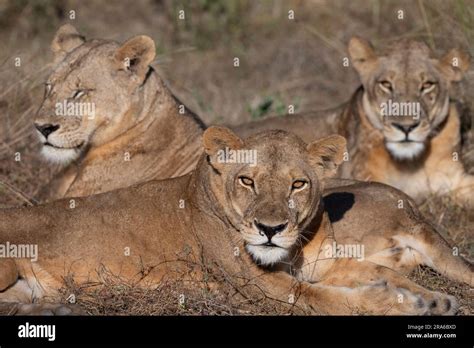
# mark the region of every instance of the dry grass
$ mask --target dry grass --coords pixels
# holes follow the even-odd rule
[[[441,197],[433,196],[420,204],[420,209],[429,220],[435,222],[439,226],[439,230],[443,237],[459,248],[462,256],[469,257],[473,257],[474,253],[474,215],[472,209],[460,206],[455,204],[450,197],[446,196]]]
[[[32,119],[42,99],[43,87],[51,59],[48,46],[58,25],[66,21],[70,10],[75,10],[76,18],[73,22],[87,37],[101,37],[123,40],[136,34],[146,33],[156,40],[158,57],[154,65],[176,94],[201,116],[205,122],[234,124],[285,112],[286,105],[294,104],[297,111],[328,108],[345,101],[359,83],[353,69],[342,67],[342,58],[347,56],[345,46],[350,36],[356,33],[371,40],[377,46],[402,37],[425,39],[439,54],[452,47],[462,47],[471,51],[474,40],[474,8],[462,0],[399,1],[289,0],[260,1],[242,0],[201,1],[170,0],[106,1],[52,0],[33,1],[23,0],[0,0],[0,208],[27,204],[59,168],[44,164],[37,156],[37,142],[33,134]],[[93,295],[76,290],[79,301],[90,314],[241,314],[241,304],[230,306],[226,296],[198,289],[186,293],[186,308],[177,307],[177,296],[185,290],[177,283],[164,283],[154,290],[145,290],[120,282],[110,281],[98,286]],[[474,229],[474,212],[454,206],[447,198],[432,197],[421,206],[428,217],[441,225],[444,236],[454,241],[466,256],[474,255],[473,233]],[[463,314],[473,314],[473,308],[469,290],[426,271],[417,271],[414,276],[429,287],[454,294],[461,299]],[[456,87],[456,96],[469,107],[474,99],[474,87],[471,70],[463,83]],[[272,307],[259,307],[260,303],[251,303],[245,313],[284,313]],[[177,21],[175,14],[179,9],[186,9],[186,21]],[[295,10],[295,21],[288,20],[288,9]],[[404,10],[404,20],[397,20],[397,10]],[[240,68],[233,67],[233,57],[240,58]],[[21,57],[21,67],[14,67],[15,57]],[[14,161],[19,152],[22,161]]]
[[[420,209],[429,220],[436,222],[443,237],[459,248],[460,255],[471,260],[474,254],[474,215],[473,211],[466,208],[455,205],[450,197],[440,197],[432,196],[420,205]],[[465,284],[454,282],[426,267],[420,267],[411,274],[411,279],[424,286],[429,289],[451,294],[458,299],[460,305],[459,314],[464,315],[474,315],[474,294],[471,288]]]
[[[265,296],[254,288],[249,290],[244,286],[238,286],[227,277],[218,269],[211,270],[207,265],[201,265],[201,271],[205,271],[205,276],[201,282],[188,282],[176,279],[186,279],[186,273],[179,274],[171,279],[164,279],[154,286],[139,286],[114,275],[103,269],[98,271],[100,282],[94,283],[77,285],[69,279],[65,279],[65,286],[61,291],[64,303],[71,299],[73,293],[75,301],[87,314],[94,315],[270,315],[309,314],[302,309],[293,305],[272,299]]]
[[[450,280],[427,267],[417,267],[409,276],[409,278],[428,289],[449,294],[455,296],[458,301],[459,306],[458,313],[460,315],[474,315],[474,309],[473,304],[474,296],[473,292],[468,285],[462,283],[458,283]]]

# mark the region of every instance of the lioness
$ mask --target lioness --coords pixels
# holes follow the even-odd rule
[[[474,204],[474,176],[467,174],[461,161],[461,134],[460,119],[456,102],[450,99],[449,93],[453,82],[460,81],[469,66],[469,55],[454,48],[441,59],[434,58],[432,52],[424,43],[407,40],[398,41],[379,54],[375,52],[369,42],[359,38],[351,38],[348,49],[352,62],[360,77],[362,84],[347,103],[338,108],[326,111],[266,119],[233,128],[242,137],[265,129],[283,129],[294,132],[307,141],[314,138],[338,132],[349,140],[347,162],[342,166],[341,176],[385,183],[400,189],[416,199],[424,198],[430,193],[452,193],[463,203]]]
[[[422,288],[391,269],[366,260],[344,259],[327,251],[339,237],[372,245],[367,256],[397,269],[409,268],[416,264],[425,263],[454,278],[473,284],[472,271],[464,260],[452,255],[449,248],[433,228],[424,221],[405,194],[384,185],[363,183],[335,188],[322,201],[324,179],[333,176],[346,150],[344,137],[332,136],[306,145],[301,139],[283,131],[272,131],[252,136],[244,141],[226,128],[210,127],[203,135],[204,152],[195,171],[182,177],[160,181],[152,181],[127,188],[84,198],[77,198],[73,209],[66,199],[35,207],[14,208],[0,211],[0,242],[12,245],[31,244],[39,246],[37,262],[22,258],[0,259],[0,301],[15,302],[18,314],[68,313],[72,309],[53,303],[65,277],[72,277],[76,283],[98,281],[96,271],[101,265],[125,279],[141,279],[144,286],[156,284],[166,273],[170,277],[183,266],[183,259],[200,260],[221,267],[244,292],[260,291],[281,301],[288,301],[293,296],[297,303],[322,313],[349,314],[355,309],[378,314],[450,314],[456,311],[455,298]],[[240,163],[233,157],[222,156],[222,151],[255,151],[259,160],[251,163]],[[407,201],[404,209],[396,209],[399,199]],[[200,280],[199,272],[190,272],[191,280]],[[123,255],[126,247],[130,252],[130,256]]]
[[[171,93],[157,74],[149,65],[153,60],[156,52],[154,41],[146,36],[136,36],[121,44],[108,40],[85,40],[72,25],[67,24],[61,27],[56,34],[51,46],[55,56],[55,67],[46,82],[45,97],[34,122],[42,145],[42,153],[47,159],[68,165],[40,194],[39,199],[45,201],[74,196],[85,196],[155,179],[172,177],[184,174],[193,169],[201,153],[200,144],[203,126],[198,117],[188,111]]]

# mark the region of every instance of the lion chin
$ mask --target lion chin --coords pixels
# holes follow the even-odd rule
[[[41,155],[49,161],[53,163],[56,163],[65,165],[70,163],[78,158],[81,152],[76,148],[60,148],[49,145],[43,145],[41,151]]]
[[[289,250],[279,247],[271,247],[260,245],[247,245],[246,249],[258,264],[268,266],[279,262],[286,258],[289,254]]]
[[[425,144],[420,142],[386,142],[386,148],[394,158],[401,161],[406,160],[413,160],[417,158],[424,152],[425,148]]]

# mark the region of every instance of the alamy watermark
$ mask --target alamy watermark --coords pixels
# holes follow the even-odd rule
[[[95,118],[95,103],[83,102],[69,102],[65,99],[63,102],[59,102],[55,104],[55,112],[57,116],[81,116],[86,117],[90,120]]]
[[[234,150],[227,147],[224,149],[218,150],[217,155],[217,163],[224,163],[235,164],[237,163],[248,164],[253,167],[257,165],[257,151],[255,150],[242,149]]]
[[[390,98],[387,102],[381,103],[380,107],[381,109],[381,114],[384,116],[409,116],[414,118],[412,119],[418,120],[420,116],[421,111],[420,102],[393,102]]]
[[[325,257],[330,258],[354,258],[358,261],[363,261],[365,257],[365,248],[363,244],[338,244],[334,242],[330,245],[325,245]]]
[[[25,324],[19,325],[18,330],[18,338],[46,338],[50,341],[55,341],[56,326],[52,324],[50,325],[46,324],[42,325],[35,324],[31,324],[27,321]]]
[[[6,243],[0,245],[0,258],[22,258],[29,259],[33,262],[36,262],[38,259],[38,245],[34,244],[14,244],[7,241]]]

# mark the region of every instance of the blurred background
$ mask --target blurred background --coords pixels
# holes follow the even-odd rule
[[[38,156],[38,142],[33,134],[32,119],[42,100],[45,80],[51,69],[52,56],[49,46],[55,32],[61,24],[69,22],[88,38],[104,38],[122,41],[138,34],[150,35],[157,44],[157,58],[153,65],[177,96],[207,123],[236,124],[269,116],[286,114],[288,104],[294,105],[297,112],[333,107],[347,100],[360,83],[352,67],[343,67],[343,60],[347,55],[346,45],[351,36],[358,35],[370,40],[378,48],[400,38],[424,39],[439,56],[452,47],[460,47],[474,54],[474,0],[192,0],[0,0],[0,208],[24,204],[60,169],[44,162]],[[445,235],[455,241],[465,253],[473,255],[474,212],[451,205],[449,201],[433,198],[421,206],[428,217],[443,226]],[[464,81],[455,88],[457,98],[471,107],[474,94],[473,72],[472,68]],[[239,57],[239,67],[234,67],[234,57]],[[15,161],[16,152],[21,153],[21,161]],[[184,10],[185,19],[179,19],[180,10]],[[16,58],[21,58],[21,66],[15,66]],[[295,19],[289,19],[289,11],[293,11]],[[438,286],[454,286],[448,282]]]

